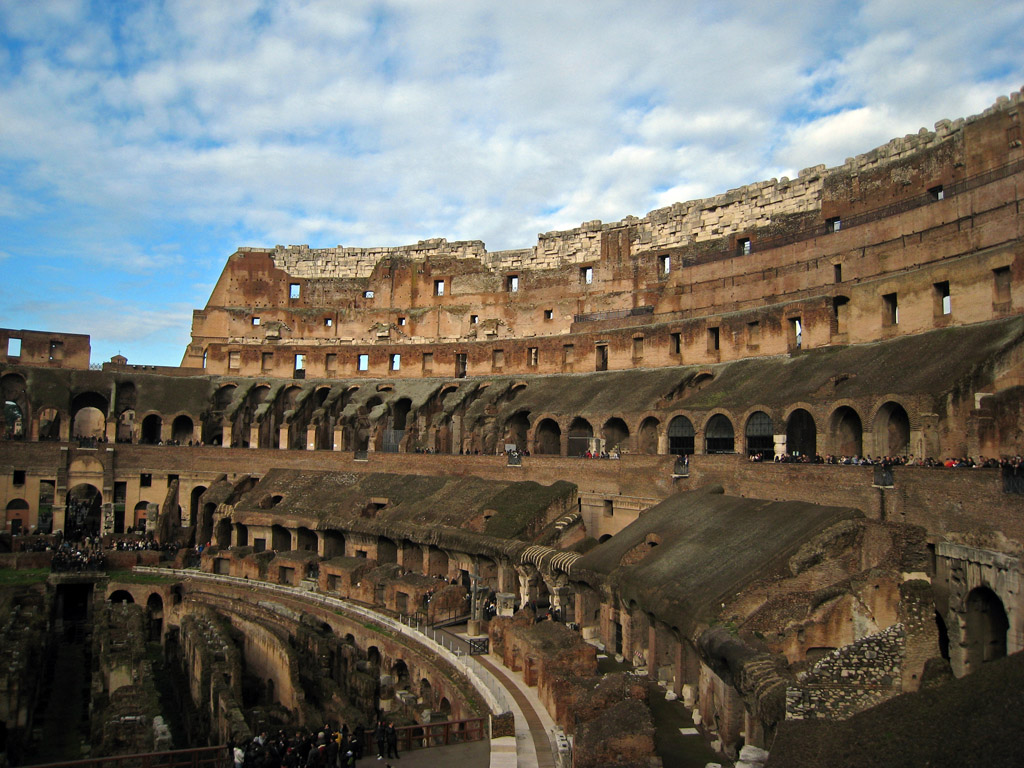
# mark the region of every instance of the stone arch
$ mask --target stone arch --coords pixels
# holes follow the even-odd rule
[[[231,544],[231,535],[232,525],[229,518],[223,517],[217,523],[215,527],[215,532],[213,539],[216,546],[223,549],[229,548]]]
[[[96,392],[84,392],[75,396],[72,401],[71,415],[72,437],[100,439],[105,436],[105,425],[108,407],[108,402],[106,398]]]
[[[695,430],[691,421],[687,416],[679,414],[672,418],[668,427],[669,455],[693,455],[695,451]]]
[[[420,679],[419,688],[419,703],[432,708],[433,702],[433,689],[429,679],[425,678]]]
[[[659,419],[653,416],[649,416],[643,419],[637,432],[636,445],[636,449],[638,453],[648,455],[654,455],[658,453],[660,425]]]
[[[875,450],[879,455],[890,456],[901,456],[909,453],[911,424],[908,412],[899,402],[890,400],[885,402],[877,409],[873,423],[873,432],[875,436]]]
[[[769,457],[774,456],[774,426],[771,418],[763,409],[751,413],[746,422],[744,433],[747,456],[762,454]]]
[[[19,498],[10,500],[6,507],[6,517],[4,530],[9,532],[13,535],[29,532],[29,505],[26,500]]]
[[[278,552],[284,552],[291,551],[292,547],[292,537],[290,532],[283,526],[275,523],[271,528],[271,549]]]
[[[528,435],[530,428],[529,411],[522,410],[517,412],[510,417],[506,424],[507,443],[515,444],[518,451],[523,452],[528,451]]]
[[[817,452],[816,425],[812,414],[806,409],[797,407],[793,409],[786,418],[786,450],[789,454],[814,457]]]
[[[61,413],[57,408],[51,407],[47,407],[40,410],[39,415],[39,422],[38,439],[41,441],[57,441],[61,437],[60,433],[62,420]]]
[[[206,486],[199,485],[194,487],[190,493],[189,512],[189,525],[192,526],[196,525],[199,518],[200,506],[202,494],[207,490]]]
[[[185,414],[180,414],[172,421],[172,431],[171,438],[176,444],[183,445],[187,445],[191,443],[193,438],[194,423],[191,417]]]
[[[544,418],[536,425],[533,442],[533,453],[540,455],[561,455],[561,429],[557,421],[551,418]]]
[[[0,391],[3,401],[3,434],[6,439],[22,439],[28,432],[28,425],[31,420],[30,404],[27,395],[25,379],[20,374],[9,373],[0,378]]]
[[[144,417],[142,421],[140,435],[140,443],[154,445],[161,442],[162,424],[162,419],[160,415],[156,413],[151,413]]]
[[[136,531],[140,530],[145,530],[148,510],[148,502],[144,501],[140,501],[136,505],[134,509],[133,519],[132,523],[133,527]]]
[[[395,541],[387,537],[380,536],[377,542],[377,560],[378,564],[383,565],[398,562],[398,547]]]
[[[300,551],[305,551],[317,553],[319,548],[318,544],[318,540],[316,532],[308,528],[299,526],[296,531],[296,536],[297,542],[296,549]]]
[[[153,592],[148,597],[146,603],[148,623],[149,625],[149,640],[159,642],[162,635],[163,611],[163,597],[157,592]]]
[[[220,445],[223,441],[223,427],[226,414],[234,399],[236,388],[236,384],[227,384],[217,389],[213,396],[211,408],[208,414],[202,419],[202,432],[201,441],[207,445]]]
[[[705,426],[705,453],[710,454],[735,453],[735,435],[732,422],[724,413],[716,413],[710,417]]]
[[[437,706],[437,711],[447,720],[451,715],[452,709],[451,704],[447,697],[442,696]]]
[[[830,429],[834,454],[849,456],[858,456],[862,454],[863,429],[860,416],[854,408],[848,405],[841,405],[833,411],[830,421]]]
[[[391,413],[392,419],[392,428],[399,431],[403,431],[407,429],[407,420],[412,407],[412,400],[408,397],[401,397],[393,404]]]
[[[115,604],[125,603],[132,604],[136,603],[134,597],[130,591],[121,589],[112,592],[108,598],[108,602]]]
[[[577,417],[571,422],[568,433],[568,455],[573,456],[583,456],[590,449],[592,439],[594,436],[593,429],[589,421],[581,417]]]
[[[977,669],[983,664],[1005,657],[1007,653],[1007,638],[1009,623],[1003,602],[995,592],[986,586],[980,586],[971,590],[965,602],[964,644],[964,669],[969,672]]]
[[[401,659],[398,659],[392,664],[390,672],[393,680],[394,689],[407,691],[411,689],[412,680],[409,668],[405,661]]]
[[[610,452],[616,449],[628,448],[627,442],[630,436],[629,428],[623,419],[619,417],[612,417],[607,420],[600,431],[605,442],[605,450]]]
[[[376,646],[369,646],[366,650],[366,659],[369,664],[379,668],[382,660],[382,655],[380,649]]]

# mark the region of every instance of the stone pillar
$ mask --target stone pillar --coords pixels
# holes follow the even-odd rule
[[[289,428],[287,425],[283,425],[278,428],[278,437],[279,449],[288,449],[289,445]]]
[[[344,440],[344,431],[343,426],[339,424],[334,427],[333,432],[333,443],[332,447],[334,451],[341,451],[345,449]]]
[[[784,455],[787,451],[787,437],[785,433],[781,434],[776,434],[773,436],[774,440],[774,455],[777,457]]]
[[[514,615],[515,609],[515,594],[510,592],[496,592],[496,601],[497,615],[500,616],[510,617]]]
[[[255,449],[259,447],[259,435],[260,427],[257,425],[251,425],[249,431],[250,433],[249,438],[250,448]]]
[[[227,448],[231,447],[232,423],[225,423],[222,427],[222,447]]]
[[[306,428],[306,450],[312,451],[316,449],[316,439],[317,429],[313,425]]]

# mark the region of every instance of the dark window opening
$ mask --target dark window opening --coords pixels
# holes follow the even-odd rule
[[[843,279],[842,274],[842,264],[833,264],[834,272],[834,283],[841,283]]]
[[[149,473],[141,473],[140,476],[140,487],[151,487],[152,483],[152,475]]]
[[[994,302],[998,304],[1002,304],[1010,302],[1011,298],[1011,274],[1009,266],[1004,266],[993,270],[994,282]]]
[[[938,185],[928,189],[928,194],[935,200],[944,200],[944,190],[942,185]]]
[[[672,354],[677,355],[681,354],[681,333],[677,332],[670,334],[671,344],[671,350]]]
[[[596,364],[595,371],[606,371],[608,367],[608,346],[605,344],[600,344],[596,346]]]
[[[841,231],[841,217],[833,217],[826,220],[826,232],[833,233]]]
[[[455,378],[464,378],[467,374],[467,355],[464,353],[457,353],[455,356]]]
[[[948,281],[943,281],[933,285],[935,301],[935,316],[951,315],[951,304],[950,287]]]
[[[720,331],[719,327],[708,328],[708,352],[717,352],[720,348]]]
[[[899,311],[897,297],[896,293],[882,295],[883,307],[883,325],[888,326],[893,326],[898,325],[899,319]]]
[[[26,481],[26,470],[13,470],[13,476],[12,481],[15,486],[23,486]]]
[[[749,255],[752,250],[751,238],[739,238],[737,241],[737,251],[739,255]]]

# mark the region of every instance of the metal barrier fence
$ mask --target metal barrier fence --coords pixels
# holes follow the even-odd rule
[[[229,768],[232,764],[232,760],[225,744],[218,746],[159,752],[127,755],[98,757],[78,760],[35,765],[31,768]]]
[[[293,599],[309,601],[364,618],[406,636],[411,640],[424,644],[454,666],[485,699],[493,715],[511,711],[506,691],[490,672],[470,656],[467,644],[451,635],[424,626],[416,616],[394,618],[340,598],[309,591],[305,588],[288,586],[233,576],[207,573],[195,570],[185,570],[136,565],[134,572],[173,576],[231,584],[283,595]]]
[[[408,726],[396,726],[395,730],[398,738],[398,748],[400,752],[432,747],[453,745],[473,741],[479,741],[488,738],[485,717]]]

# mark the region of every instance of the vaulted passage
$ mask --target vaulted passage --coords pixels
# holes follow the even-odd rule
[[[1009,623],[1001,599],[988,587],[977,587],[969,593],[966,603],[964,638],[965,642],[965,666],[967,671],[975,670],[982,664],[1005,657],[1007,653],[1007,634]]]

